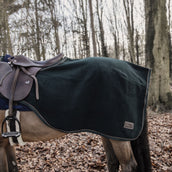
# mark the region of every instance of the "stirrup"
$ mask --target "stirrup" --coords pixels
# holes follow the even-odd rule
[[[11,137],[18,137],[22,134],[19,132],[11,131],[13,132],[10,132],[2,133],[2,137],[6,138]]]
[[[14,116],[9,116],[5,117],[5,118],[2,123],[1,131],[2,135],[1,133],[2,137],[6,138],[11,137],[19,137],[21,134],[21,126],[19,120]],[[7,122],[11,122],[9,121],[14,121],[14,123],[17,121],[19,127],[19,131],[15,131],[5,132],[4,134],[4,124]]]

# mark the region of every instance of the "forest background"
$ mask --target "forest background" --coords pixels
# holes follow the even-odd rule
[[[132,62],[133,63],[151,68],[152,72],[149,97],[149,105],[153,105],[154,109],[160,109],[160,104],[164,104],[166,108],[172,107],[172,98],[170,90],[170,86],[172,74],[172,47],[171,43],[172,27],[172,4],[170,0],[117,0],[68,0],[63,1],[61,0],[0,0],[0,55],[9,54],[15,55],[22,54],[30,58],[37,60],[46,60],[62,52],[67,56],[71,58],[84,58],[92,56],[100,56],[111,57]]]
[[[71,0],[0,0],[0,55],[10,54],[15,55],[22,54],[35,60],[45,60],[53,57],[60,53],[71,58],[84,58],[92,56],[105,56],[128,61],[152,69],[149,93],[149,103],[156,113],[148,108],[148,119],[149,127],[148,131],[149,137],[151,158],[153,171],[159,172],[163,172],[171,171],[172,163],[171,158],[172,154],[171,139],[171,124],[172,116],[171,109],[169,112],[157,113],[158,111],[170,109],[172,108],[172,36],[172,0]],[[18,163],[20,171],[34,171],[52,171],[57,168],[57,171],[71,171],[76,168],[79,171],[107,171],[105,155],[102,144],[99,137],[92,134],[80,133],[82,134],[74,134],[58,140],[47,142],[29,143],[25,146],[16,149]]]

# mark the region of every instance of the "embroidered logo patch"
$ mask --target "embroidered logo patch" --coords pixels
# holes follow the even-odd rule
[[[132,130],[134,129],[134,123],[133,122],[125,121],[124,124],[124,128]]]

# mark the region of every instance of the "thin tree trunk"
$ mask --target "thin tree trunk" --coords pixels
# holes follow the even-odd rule
[[[7,43],[7,39],[6,28],[8,20],[7,21],[7,16],[6,12],[7,10],[7,6],[8,4],[2,0],[1,1],[2,9],[1,9],[2,11],[0,12],[1,14],[0,18],[1,16],[1,44],[2,54],[4,55],[8,53],[7,50],[7,45],[8,47]]]
[[[103,17],[102,19],[103,13],[103,7],[101,4],[101,8],[99,13],[99,6],[100,8],[99,1],[100,0],[96,0],[97,12],[98,19],[100,32],[100,40],[101,44],[102,54],[103,56],[108,57],[107,48],[105,44],[104,32],[103,23]],[[101,2],[102,4],[102,0],[101,0]]]
[[[168,33],[169,37],[169,53],[170,67],[170,77],[172,81],[172,46],[171,35],[172,34]]]
[[[119,36],[119,25],[116,14],[117,13],[118,3],[116,1],[112,1],[112,7],[113,11],[112,16],[109,12],[108,22],[109,21],[110,30],[113,36],[114,44],[114,57],[117,59],[119,59],[120,50],[118,49],[120,49]]]
[[[92,33],[92,39],[93,51],[93,55],[96,56],[97,56],[97,49],[95,35],[94,23],[94,19],[92,5],[92,0],[89,0],[90,15],[91,23],[90,22]]]
[[[125,44],[123,40],[122,50],[123,54],[123,59],[125,62],[126,58],[126,55]]]
[[[170,63],[170,77],[172,80],[172,45],[171,34],[170,30],[171,32],[171,11],[172,13],[171,8],[171,0],[168,0],[168,22],[169,20],[168,26],[168,30],[169,34],[168,32],[169,36],[169,49]]]
[[[115,58],[118,59],[119,59],[119,42],[116,32],[113,34],[114,39],[114,43],[115,53]]]
[[[137,63],[139,66],[139,35],[138,30],[136,30],[135,43],[136,55]]]
[[[136,63],[135,57],[134,44],[134,22],[133,13],[134,1],[132,0],[123,0],[124,7],[125,11],[126,18],[126,22],[128,35],[129,45],[128,44],[130,57],[132,63]]]
[[[79,2],[81,9],[82,16],[83,22],[82,21],[83,29],[83,35],[82,33],[83,41],[83,47],[84,45],[85,54],[84,56],[88,57],[90,56],[90,52],[89,39],[87,27],[87,9],[86,11],[87,7],[87,1],[79,0]],[[85,5],[85,9],[84,6],[84,2],[86,3]]]
[[[40,32],[39,23],[38,8],[38,3],[37,5],[38,1],[37,0],[33,1],[35,2],[35,12],[36,26],[36,45],[35,50],[36,48],[36,54],[37,60],[41,60],[41,57],[40,54],[41,56],[40,51]]]
[[[59,29],[60,23],[57,18],[55,12],[55,1],[49,0],[47,4],[50,10],[51,18],[52,25],[54,29],[55,45],[56,43],[55,50],[56,54],[59,54],[60,52],[60,44],[59,33]]]

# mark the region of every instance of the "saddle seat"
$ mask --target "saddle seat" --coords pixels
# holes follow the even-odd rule
[[[55,57],[45,61],[35,61],[21,55],[19,56],[10,57],[8,63],[4,62],[0,62],[0,94],[4,96],[5,98],[10,99],[11,93],[12,95],[11,88],[14,82],[16,82],[15,87],[14,95],[13,97],[13,101],[19,101],[24,99],[29,93],[32,87],[33,83],[33,81],[35,81],[36,89],[36,94],[40,94],[38,92],[38,85],[36,77],[37,72],[43,68],[52,66],[59,63],[63,57],[63,54],[59,54],[59,55]],[[17,78],[15,80],[16,71],[18,67],[19,69],[19,70]],[[36,95],[38,100],[39,99],[39,95]]]
[[[43,61],[38,61],[32,60],[24,56],[20,55],[9,58],[10,63],[14,64],[13,65],[25,67],[37,67],[42,68],[50,66],[59,62],[59,61],[63,55],[62,54],[58,54],[60,55],[56,56],[53,58]]]

